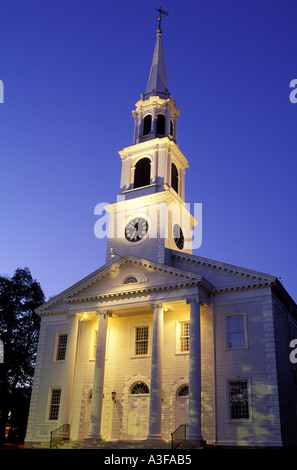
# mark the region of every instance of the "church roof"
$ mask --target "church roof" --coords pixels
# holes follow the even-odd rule
[[[146,92],[144,95],[144,99],[148,99],[150,95],[151,96],[159,96],[162,98],[167,99],[170,97],[170,93],[168,92],[168,88],[164,56],[162,41],[162,35],[159,29],[158,31],[150,72],[146,90]]]

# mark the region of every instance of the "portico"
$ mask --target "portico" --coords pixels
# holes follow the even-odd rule
[[[136,293],[136,286],[126,285],[126,291],[105,300],[100,308],[84,293],[80,293],[81,303],[76,295],[68,299],[73,308],[78,308],[77,316],[83,317],[84,324],[78,337],[74,315],[73,337],[78,338],[73,352],[78,364],[82,361],[83,344],[91,344],[95,329],[97,339],[95,343],[92,378],[87,386],[90,412],[86,413],[86,406],[81,410],[80,427],[75,432],[75,424],[72,428],[73,439],[76,433],[87,439],[147,439],[152,441],[169,440],[170,434],[175,428],[176,420],[170,416],[175,414],[176,395],[169,401],[175,381],[189,386],[188,411],[184,422],[189,424],[189,439],[201,439],[201,354],[200,331],[200,305],[208,295],[204,280],[196,279],[178,289],[167,281],[166,288],[159,277],[158,293],[145,288]],[[189,322],[194,346],[189,345],[184,351],[179,351],[180,333],[180,322]],[[169,380],[168,365],[171,356],[182,362],[183,373]],[[150,391],[142,397],[131,393],[134,383],[144,383]],[[74,409],[79,391],[77,385],[80,381],[78,367],[73,374],[73,397]],[[128,353],[123,357],[120,347],[125,337],[129,336]],[[119,432],[114,432],[112,424],[108,430],[107,420],[116,420],[120,423]],[[132,373],[123,375],[118,369],[119,362],[122,369],[130,369]],[[196,380],[189,380],[189,365]],[[135,351],[136,343],[144,350]],[[115,392],[115,401],[111,397],[111,392]],[[138,298],[131,302],[131,295]],[[88,429],[87,435],[81,429]],[[165,288],[166,297],[162,292]]]

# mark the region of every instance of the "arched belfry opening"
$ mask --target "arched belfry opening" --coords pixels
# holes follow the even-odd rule
[[[158,114],[157,117],[156,133],[159,135],[165,135],[165,116],[162,114]]]
[[[176,165],[173,163],[171,163],[171,186],[178,194],[178,171]]]
[[[137,188],[149,185],[150,183],[150,167],[151,162],[149,158],[146,157],[141,159],[137,162],[135,166],[134,185],[134,189]]]
[[[143,134],[144,136],[149,134],[151,132],[152,122],[152,118],[151,114],[149,114],[145,116],[143,122]]]

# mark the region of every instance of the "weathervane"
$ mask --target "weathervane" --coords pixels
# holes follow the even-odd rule
[[[159,27],[157,32],[160,34],[162,33],[161,24],[162,19],[162,15],[167,16],[169,15],[169,13],[161,9],[161,5],[162,6],[160,3],[160,8],[155,10],[159,12],[158,20],[159,22]]]

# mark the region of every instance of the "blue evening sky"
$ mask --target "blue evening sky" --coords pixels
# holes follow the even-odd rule
[[[4,84],[4,103],[0,104],[1,200],[1,274],[11,275],[19,267],[28,266],[48,297],[57,294],[104,264],[107,239],[99,240],[94,236],[95,206],[101,202],[115,202],[119,191],[121,162],[117,151],[132,144],[134,127],[131,112],[146,87],[156,38],[158,0],[0,0],[0,78]],[[297,190],[296,186],[297,160],[297,105],[290,102],[290,81],[297,78],[297,0],[164,0],[161,7],[170,12],[163,22],[163,42],[169,90],[181,111],[178,123],[178,144],[191,165],[186,174],[186,203],[203,203],[203,245],[194,254],[278,276],[292,297],[297,301]]]

